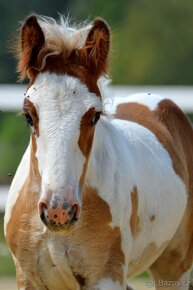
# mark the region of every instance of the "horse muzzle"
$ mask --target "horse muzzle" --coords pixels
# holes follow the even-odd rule
[[[56,195],[53,195],[50,201],[46,199],[40,199],[39,204],[38,203],[40,217],[42,221],[49,229],[53,231],[66,230],[70,230],[75,224],[78,220],[80,216],[81,210],[80,204],[78,201],[71,199],[68,202],[66,198],[61,198]]]

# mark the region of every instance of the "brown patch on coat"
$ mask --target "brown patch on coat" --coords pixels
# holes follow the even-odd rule
[[[91,122],[94,117],[96,113],[95,109],[93,108],[91,108],[85,113],[81,120],[80,129],[80,134],[78,142],[79,147],[84,156],[88,156],[91,150],[94,134],[94,130],[95,126],[91,126]]]
[[[96,112],[94,108],[91,108],[86,112],[82,118],[80,128],[80,134],[78,142],[79,147],[83,155],[85,156],[86,160],[83,167],[83,171],[81,176],[80,179],[80,188],[82,189],[86,175],[87,170],[89,161],[90,154],[93,142],[95,126],[91,126],[91,122],[94,117],[96,113]]]
[[[100,97],[100,92],[97,85],[97,80],[102,74],[107,72],[107,61],[110,43],[110,32],[108,26],[102,19],[98,18],[95,19],[92,26],[81,49],[78,46],[78,41],[81,33],[77,33],[77,40],[74,40],[72,45],[65,44],[65,40],[59,30],[57,30],[58,37],[57,41],[53,39],[45,39],[43,31],[37,20],[36,16],[32,15],[27,18],[22,28],[20,39],[19,52],[19,59],[18,70],[20,73],[20,78],[23,80],[26,76],[27,72],[30,79],[30,84],[29,86],[33,84],[38,73],[46,71],[53,72],[59,74],[67,74],[71,76],[79,78],[82,82],[86,84],[90,92],[96,93]],[[57,47],[57,42],[61,47]]]
[[[155,243],[151,243],[148,245],[146,247],[143,252],[139,257],[137,260],[134,260],[129,263],[128,268],[128,277],[130,278],[138,274],[148,268],[148,266],[152,264],[152,263],[155,259],[157,257],[161,254],[168,244],[168,241],[165,241],[162,245],[158,247]]]
[[[170,101],[166,100],[163,110],[160,103],[156,111],[152,111],[146,106],[141,104],[135,103],[130,103],[122,104],[118,105],[117,111],[115,115],[115,118],[133,121],[147,128],[153,133],[168,152],[171,157],[175,171],[186,183],[187,177],[187,173],[186,166],[184,163],[184,153],[182,150],[181,146],[179,146],[179,150],[176,150],[176,144],[179,140],[179,135],[174,136],[175,129],[176,125],[174,122],[170,123]],[[171,115],[176,115],[176,109],[173,103],[173,110],[171,110]]]
[[[174,280],[178,278],[191,267],[193,259],[193,226],[192,222],[193,218],[193,149],[193,131],[191,123],[179,107],[170,100],[165,99],[160,102],[155,110],[151,111],[148,107],[137,103],[120,104],[115,115],[116,118],[128,120],[138,123],[153,132],[159,141],[168,152],[171,158],[175,172],[179,175],[184,182],[187,189],[188,198],[187,207],[182,221],[177,231],[166,250],[163,253],[152,266],[151,270],[156,279]]]
[[[169,280],[178,281],[184,273],[185,273],[189,270],[191,270],[193,258],[193,241],[192,226],[190,227],[190,222],[189,217],[191,216],[188,208],[187,212],[184,217],[179,228],[171,241],[169,245],[160,257],[154,262],[150,268],[155,280],[163,279],[164,280]]]
[[[19,193],[18,198],[15,204],[12,209],[11,216],[7,226],[6,235],[7,240],[10,248],[16,257],[19,250],[18,246],[20,245],[20,241],[24,242],[23,238],[23,234],[22,230],[26,220],[22,218],[25,216],[31,216],[37,212],[37,206],[39,198],[39,192],[35,191],[34,193],[34,188],[38,189],[38,184],[40,188],[41,178],[38,169],[37,164],[37,160],[34,153],[33,149],[36,147],[34,142],[35,138],[32,134],[32,142],[31,155],[29,175]],[[35,187],[32,187],[34,183]]]
[[[82,199],[83,207],[82,214],[73,231],[68,234],[63,236],[70,265],[74,274],[74,278],[78,281],[80,285],[93,285],[103,278],[110,278],[123,284],[123,268],[125,261],[124,253],[121,248],[121,233],[119,227],[111,228],[112,218],[109,206],[98,194],[96,190],[92,188],[84,188],[82,195]],[[43,225],[39,217],[37,207],[40,189],[37,185],[41,182],[38,172],[37,161],[34,154],[35,144],[35,136],[32,137],[31,163],[29,176],[19,194],[19,196],[12,210],[10,219],[7,226],[7,240],[10,248],[17,260],[18,285],[30,285],[31,280],[35,286],[42,288],[42,280],[41,271],[38,272],[37,262],[37,254],[41,249],[41,243],[46,242],[46,238],[49,238],[49,233],[42,236]],[[25,272],[26,278],[21,274],[20,269]],[[26,279],[30,277],[30,282]],[[33,185],[35,185],[35,191]]]
[[[130,224],[131,232],[133,237],[139,232],[140,228],[140,223],[138,213],[138,192],[137,187],[134,187],[132,192],[131,193],[131,201],[132,211],[130,219]]]
[[[155,215],[151,215],[150,218],[151,221],[153,222],[154,221],[156,216]]]
[[[70,243],[68,252],[69,262],[72,268],[73,272],[85,278],[86,286],[93,285],[103,278],[110,278],[123,284],[123,268],[125,261],[124,253],[121,248],[121,233],[119,227],[111,227],[112,218],[109,206],[99,195],[96,189],[88,187],[83,189],[82,196],[83,207],[82,210],[82,215],[70,237]]]
[[[31,256],[33,251],[32,246],[32,237],[30,233],[34,232],[32,221],[33,217],[38,214],[37,204],[38,204],[40,188],[41,178],[38,171],[37,162],[34,151],[36,147],[35,136],[32,135],[32,142],[30,162],[30,166],[29,175],[24,184],[19,194],[16,202],[12,209],[10,219],[7,225],[6,232],[6,239],[10,249],[14,255],[15,259],[14,259],[17,272],[17,280],[19,287],[22,285],[28,286],[32,284],[23,276],[23,269],[21,265],[26,261],[27,257],[31,257],[31,262],[36,258]],[[33,246],[36,250],[37,243],[42,242],[35,239],[35,241]],[[31,266],[31,270],[32,272],[28,274],[33,276],[33,271]]]
[[[39,119],[36,109],[31,101],[27,98],[25,98],[24,101],[23,109],[24,113],[28,112],[31,117],[33,121],[33,123],[35,130],[37,136],[39,136]]]

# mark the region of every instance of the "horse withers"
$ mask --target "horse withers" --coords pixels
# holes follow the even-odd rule
[[[101,19],[97,18],[90,24],[81,28],[72,27],[62,18],[59,24],[52,19],[30,15],[25,21],[21,30],[18,53],[19,57],[18,69],[21,80],[28,76],[30,81],[24,100],[23,113],[31,129],[31,139],[13,181],[9,193],[5,217],[5,235],[16,266],[18,288],[29,290],[79,290],[129,290],[128,279],[148,270],[152,273],[156,289],[179,290],[188,290],[193,257],[193,132],[190,122],[179,108],[170,100],[147,93],[112,99],[106,95],[107,62],[110,43],[110,31],[106,23]]]

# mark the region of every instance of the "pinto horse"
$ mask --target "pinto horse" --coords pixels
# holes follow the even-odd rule
[[[10,189],[5,216],[5,235],[16,266],[18,288],[29,290],[127,290],[131,289],[126,280],[147,270],[151,272],[157,289],[188,290],[193,257],[193,133],[191,124],[182,111],[171,101],[160,96],[147,93],[112,99],[106,95],[105,84],[110,38],[110,31],[106,23],[98,17],[90,24],[81,28],[71,28],[63,18],[59,24],[52,19],[30,15],[23,24],[19,44],[19,61],[18,68],[21,80],[28,76],[30,80],[23,104],[23,112],[32,132],[29,145],[20,164]]]

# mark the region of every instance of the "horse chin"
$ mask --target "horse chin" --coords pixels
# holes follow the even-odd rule
[[[56,221],[52,220],[48,220],[46,217],[44,212],[42,212],[42,214],[40,216],[42,222],[46,227],[49,230],[53,232],[71,232],[75,227],[79,219],[79,217],[78,219],[74,213],[73,217],[72,215],[70,220],[68,220],[62,224],[60,223],[56,223]]]
[[[73,231],[76,225],[76,222],[65,223],[61,225],[55,224],[54,222],[51,222],[47,223],[46,224],[44,223],[48,230],[52,232],[58,232],[65,233],[63,232],[68,233],[69,233]]]

